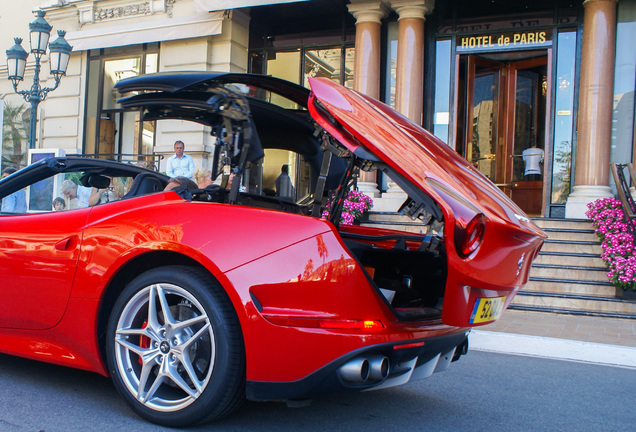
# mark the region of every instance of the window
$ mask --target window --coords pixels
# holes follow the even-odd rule
[[[385,67],[386,71],[385,93],[384,98],[385,103],[395,109],[395,97],[397,62],[398,40],[398,23],[394,21],[387,23],[387,51]]]
[[[353,88],[353,78],[354,48],[349,48],[332,47],[323,49],[309,49],[305,50],[304,61],[304,86],[309,87],[308,77],[325,77],[331,80],[342,84],[349,88]]]
[[[616,46],[614,92],[614,98],[612,124],[611,151],[611,161],[617,163],[625,163],[632,162],[633,158],[632,150],[634,137],[635,103],[634,95],[636,87],[636,56],[634,56],[634,49],[633,42],[636,38],[636,0],[618,2],[618,20],[616,34]]]
[[[575,69],[576,31],[563,31],[558,34],[557,47],[557,61],[555,101],[554,144],[552,178],[552,185],[551,204],[564,204],[570,192],[572,156],[573,121]]]
[[[451,39],[441,39],[436,41],[435,78],[435,88],[433,132],[436,136],[446,143],[449,144],[450,102],[450,86],[452,74],[451,71]]]
[[[117,104],[118,95],[113,86],[121,79],[142,74],[158,72],[158,44],[150,44],[142,46],[94,50],[89,53],[85,134],[83,153],[103,158],[127,159],[136,155],[152,155],[154,146],[154,122],[140,122],[140,113],[122,111]]]
[[[349,88],[353,88],[354,50],[351,42],[336,45],[320,46],[322,47],[287,46],[283,48],[268,48],[263,51],[255,49],[250,56],[252,73],[260,73],[283,79],[309,87],[309,77],[324,77],[344,85]],[[250,170],[248,190],[252,192],[261,191],[266,195],[276,195],[276,179],[281,173],[281,166],[287,165],[294,192],[293,200],[302,200],[310,195],[312,182],[310,164],[300,155],[291,151],[279,149],[266,149],[264,158]],[[273,93],[267,96],[268,101],[284,108],[293,109],[297,108],[295,103],[281,96]]]

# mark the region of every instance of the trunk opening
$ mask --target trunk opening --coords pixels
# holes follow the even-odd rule
[[[397,233],[391,236],[381,235],[376,236],[367,234],[363,235],[341,232],[345,244],[365,270],[375,286],[382,294],[399,320],[425,320],[441,318],[442,308],[447,274],[446,257],[443,247],[430,236],[401,235]],[[385,242],[380,241],[388,237],[392,237]]]

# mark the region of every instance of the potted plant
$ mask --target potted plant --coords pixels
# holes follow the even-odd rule
[[[588,204],[588,210],[585,215],[591,219],[596,235],[600,238],[603,251],[601,257],[609,267],[607,275],[611,282],[616,288],[616,296],[623,299],[636,300],[636,274],[635,239],[628,226],[620,201],[614,198],[606,198],[597,200]]]

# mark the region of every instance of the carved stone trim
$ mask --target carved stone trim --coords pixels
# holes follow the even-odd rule
[[[174,4],[176,0],[150,0],[133,4],[119,6],[96,8],[97,2],[93,2],[86,5],[78,5],[79,17],[80,26],[89,23],[98,23],[108,21],[148,15],[152,15],[158,13],[166,13],[171,19]]]
[[[114,19],[142,15],[147,15],[152,13],[150,6],[150,1],[137,4],[119,7],[105,8],[101,8],[94,11],[93,18],[95,22],[98,22],[110,19]]]

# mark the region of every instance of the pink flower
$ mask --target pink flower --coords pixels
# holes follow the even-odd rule
[[[606,275],[617,288],[626,289],[636,290],[636,260],[634,256],[635,248],[635,240],[632,233],[627,225],[621,202],[615,198],[598,199],[588,205],[589,210],[585,213],[592,221],[596,234],[601,240],[602,252],[601,257],[606,263],[610,270]]]
[[[358,191],[350,190],[347,195],[343,203],[340,219],[340,223],[347,225],[352,225],[354,221],[359,219],[373,207],[373,202],[370,197]],[[329,214],[328,210],[324,210],[321,216],[324,220],[329,218]],[[332,199],[329,199],[325,205],[325,209],[329,209],[331,207]]]

